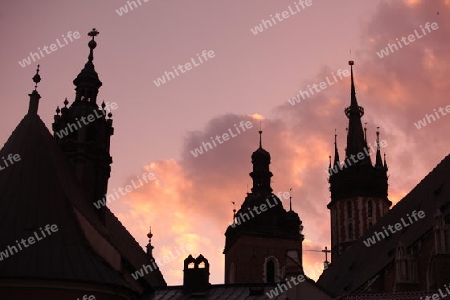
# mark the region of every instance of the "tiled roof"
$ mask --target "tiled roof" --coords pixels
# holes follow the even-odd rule
[[[0,261],[0,278],[17,278],[24,279],[28,278],[56,280],[62,280],[106,284],[130,288],[117,272],[101,261],[97,255],[89,248],[83,234],[80,229],[73,208],[73,203],[83,203],[82,194],[63,154],[57,146],[48,130],[38,115],[26,115],[14,131],[0,152],[0,157],[5,157],[9,154],[20,154],[21,160],[6,168],[0,172],[0,251],[6,250],[8,246],[17,246],[16,240],[27,239],[46,225],[56,224],[59,230],[27,247],[11,256]]]
[[[450,156],[447,156],[407,195],[345,252],[329,266],[319,279],[318,283],[325,289],[334,295],[350,294],[362,287],[372,278],[394,261],[396,248],[400,240],[408,248],[433,228],[434,220],[434,215],[440,205],[442,214],[447,217],[450,212]],[[362,241],[373,236],[375,231],[382,232],[382,226],[394,225],[400,222],[401,217],[407,220],[406,215],[414,211],[424,210],[425,217],[396,233],[390,234],[388,238],[378,241],[368,248]]]
[[[184,300],[191,299],[232,300],[266,300],[270,298],[265,294],[276,287],[273,285],[263,285],[256,287],[251,287],[248,285],[238,285],[231,284],[229,285],[211,285],[209,289],[204,293],[184,294],[182,286],[169,287],[161,290],[156,291],[156,293],[153,297],[149,297],[141,300]],[[286,299],[286,295],[283,293],[270,299]],[[257,290],[262,289],[259,293],[252,294],[251,289]]]

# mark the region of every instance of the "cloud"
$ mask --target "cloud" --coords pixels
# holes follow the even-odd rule
[[[349,104],[350,81],[348,77],[293,106],[286,102],[275,107],[271,115],[263,116],[256,111],[250,116],[230,114],[215,117],[208,122],[203,130],[187,132],[180,160],[161,160],[142,168],[155,173],[157,180],[129,194],[123,202],[120,217],[137,239],[144,245],[148,226],[152,225],[154,235],[155,257],[161,256],[169,250],[182,244],[193,244],[193,253],[202,253],[211,263],[211,282],[223,283],[223,257],[221,253],[225,240],[224,233],[232,217],[232,201],[242,204],[248,186],[253,185],[248,174],[251,170],[251,153],[257,149],[259,141],[258,131],[259,121],[263,120],[263,147],[271,153],[274,193],[285,192],[293,188],[293,207],[303,221],[306,248],[319,250],[330,243],[329,210],[325,207],[330,200],[326,171],[329,156],[333,153],[334,130],[337,129],[340,156],[344,157],[347,121],[343,111]],[[449,71],[450,57],[450,42],[447,38],[450,26],[443,17],[450,13],[450,1],[435,1],[432,5],[425,1],[381,2],[377,10],[362,28],[361,47],[356,53],[355,74],[357,97],[360,105],[366,109],[363,122],[367,122],[368,141],[374,144],[376,127],[380,126],[381,138],[388,142],[386,151],[389,167],[389,198],[396,203],[421,180],[449,151],[445,137],[450,128],[450,117],[444,117],[419,130],[412,124],[440,107],[450,104],[446,97],[450,91]],[[403,36],[407,36],[427,22],[438,22],[439,29],[382,59],[375,53]],[[196,157],[190,152],[217,136],[234,129],[242,121],[250,121],[254,125],[249,129]],[[161,267],[169,284],[182,284],[182,258]],[[315,280],[318,275],[312,274],[315,264],[324,260],[323,253],[303,252],[306,273]],[[319,83],[335,71],[325,65],[316,75],[302,85],[305,90],[308,84]],[[286,199],[283,203],[285,209],[288,204]]]

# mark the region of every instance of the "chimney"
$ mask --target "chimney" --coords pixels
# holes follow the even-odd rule
[[[183,279],[184,292],[189,293],[201,293],[206,291],[210,285],[209,282],[209,262],[204,256],[200,254],[195,260],[190,254],[184,261],[184,281]]]

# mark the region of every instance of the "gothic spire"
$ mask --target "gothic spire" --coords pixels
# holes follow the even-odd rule
[[[345,113],[349,120],[349,123],[347,135],[347,140],[346,157],[349,158],[352,156],[356,156],[359,152],[364,153],[364,149],[367,148],[367,144],[365,138],[362,125],[361,118],[364,114],[364,110],[363,107],[359,106],[356,97],[355,86],[354,82],[353,69],[354,62],[349,60],[349,64],[351,68],[351,102],[350,106],[345,109]],[[357,162],[365,164],[370,163],[370,157],[366,156],[363,160]]]
[[[335,132],[335,142],[334,140],[335,150],[334,159],[334,163],[333,165],[335,166],[340,164],[339,154],[337,144],[337,138],[336,129]]]
[[[377,146],[376,159],[375,167],[378,168],[383,168],[383,164],[381,156],[380,146],[379,137],[379,127],[377,127],[377,131],[376,133],[377,137],[376,142]]]

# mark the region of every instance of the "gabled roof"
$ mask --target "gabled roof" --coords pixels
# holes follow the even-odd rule
[[[439,206],[443,215],[448,216],[450,212],[450,156],[447,156],[408,194],[400,201],[346,251],[335,261],[329,267],[317,281],[320,285],[334,295],[350,294],[363,287],[377,274],[394,262],[397,244],[401,241],[407,249],[420,239],[428,232],[432,230],[434,223],[434,216]],[[368,247],[362,242],[373,236],[375,231],[382,232],[384,227],[393,226],[404,218],[408,224],[407,214],[411,214],[414,210],[418,211],[423,210],[425,214],[424,218],[414,222],[409,226],[396,233],[390,234],[388,238],[383,239]]]
[[[81,227],[77,214],[81,214],[120,254],[123,260],[138,269],[149,262],[146,254],[136,241],[110,210],[106,209],[106,226],[101,223],[91,206],[87,203],[85,195],[70,167],[69,163],[45,125],[37,114],[28,114],[21,121],[0,152],[0,157],[6,157],[10,154],[19,154],[21,159],[0,172],[0,252],[6,250],[8,246],[17,246],[16,240],[27,239],[46,225],[57,224],[58,231],[28,247],[0,261],[0,278],[43,279],[65,280],[81,283],[86,282],[132,289],[119,272],[115,270],[91,248]],[[159,270],[150,273],[141,279],[153,287],[165,286],[166,284]]]
[[[82,194],[63,154],[57,146],[48,130],[38,115],[30,114],[24,117],[12,134],[0,152],[0,157],[6,157],[10,154],[19,154],[21,159],[0,172],[0,251],[6,250],[8,246],[17,246],[16,240],[27,239],[37,233],[48,224],[57,224],[58,231],[29,246],[0,262],[0,278],[26,278],[63,280],[117,285],[128,288],[130,287],[113,269],[101,262],[89,248],[77,222],[72,203],[82,203]]]

